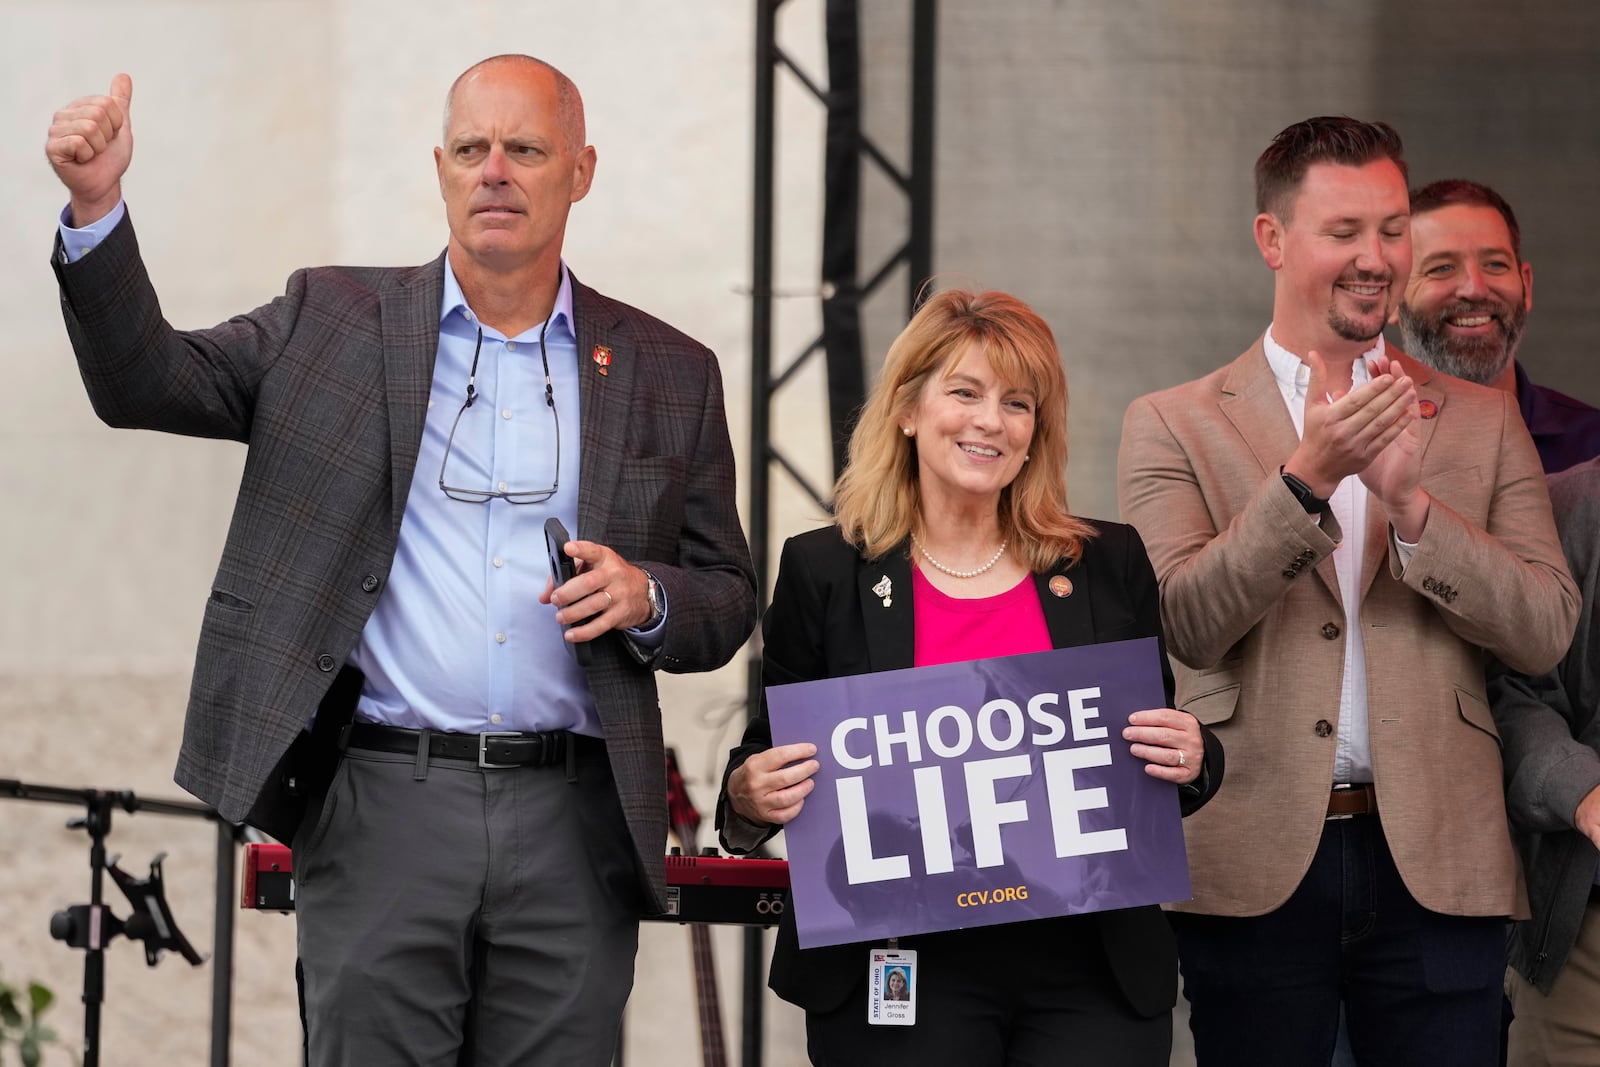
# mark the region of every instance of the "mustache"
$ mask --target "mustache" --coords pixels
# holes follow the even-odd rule
[[[1436,316],[1438,320],[1487,314],[1497,321],[1505,323],[1509,316],[1509,310],[1503,303],[1492,300],[1459,300],[1441,307]]]

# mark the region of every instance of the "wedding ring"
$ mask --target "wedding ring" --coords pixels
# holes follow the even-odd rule
[[[1186,767],[1186,754],[1180,749],[1178,753],[1177,765],[1181,768]]]
[[[599,591],[608,598],[608,607],[614,604],[614,599],[608,591],[603,589]]]

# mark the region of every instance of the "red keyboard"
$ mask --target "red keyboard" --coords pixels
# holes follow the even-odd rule
[[[643,916],[650,921],[709,923],[774,926],[787,907],[789,894],[788,862],[784,860],[735,858],[711,855],[697,856],[669,855],[665,857],[668,900],[665,914]],[[241,908],[287,912],[295,909],[295,890],[291,849],[281,844],[252,843],[245,846]]]

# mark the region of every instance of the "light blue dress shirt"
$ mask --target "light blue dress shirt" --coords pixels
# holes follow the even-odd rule
[[[570,279],[565,268],[550,320],[513,338],[480,323],[465,300],[447,258],[440,316],[440,339],[425,423],[394,562],[384,590],[350,660],[366,676],[357,717],[391,725],[461,732],[568,729],[599,736],[601,727],[582,670],[566,647],[553,607],[537,603],[550,575],[543,530],[547,517],[557,517],[576,538],[580,467],[578,381]],[[450,451],[448,485],[469,490],[545,490],[560,479],[556,493],[540,503],[514,504],[499,497],[475,504],[449,498],[438,486],[447,440],[463,403],[480,326],[483,334],[475,380],[477,398],[460,419]],[[546,403],[539,338],[543,330],[557,417]],[[561,435],[559,472],[556,443],[558,421]]]
[[[547,517],[558,517],[575,539],[592,539],[576,523],[581,464],[578,370],[570,275],[563,263],[556,302],[547,322],[512,338],[477,321],[446,258],[440,316],[440,339],[420,448],[390,574],[350,660],[365,676],[357,718],[382,724],[453,732],[569,730],[601,737],[602,731],[584,673],[564,640],[553,607],[537,601],[550,576],[543,529]],[[476,400],[461,416],[450,451],[447,483],[456,488],[507,491],[558,489],[541,503],[515,504],[500,498],[472,504],[445,496],[438,483],[451,429],[463,403],[481,325],[482,338],[475,379]],[[90,252],[126,215],[121,203],[111,214],[81,230],[60,221],[64,252],[73,261]],[[626,631],[639,646],[659,648],[665,617],[648,631]],[[545,401],[545,369],[539,353],[542,329],[557,418]]]

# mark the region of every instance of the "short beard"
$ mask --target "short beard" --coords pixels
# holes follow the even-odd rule
[[[1382,332],[1387,319],[1387,313],[1378,316],[1375,325],[1368,326],[1343,314],[1334,302],[1330,302],[1328,313],[1328,325],[1337,335],[1345,340],[1363,344],[1375,340]],[[1352,277],[1340,280],[1361,284],[1391,285],[1393,274],[1378,274],[1366,272],[1358,272]]]
[[[1499,378],[1514,359],[1525,325],[1527,310],[1520,303],[1509,309],[1509,315],[1498,306],[1479,306],[1464,310],[1460,305],[1447,306],[1431,317],[1415,312],[1403,302],[1398,312],[1400,329],[1406,353],[1443,373],[1486,386]],[[1445,332],[1444,319],[1472,311],[1488,312],[1501,327],[1501,337],[1467,338],[1449,338]]]
[[[1385,322],[1383,317],[1379,317],[1375,326],[1369,326],[1345,316],[1336,309],[1330,307],[1328,321],[1330,328],[1340,337],[1351,342],[1366,343],[1373,341],[1382,333]]]

